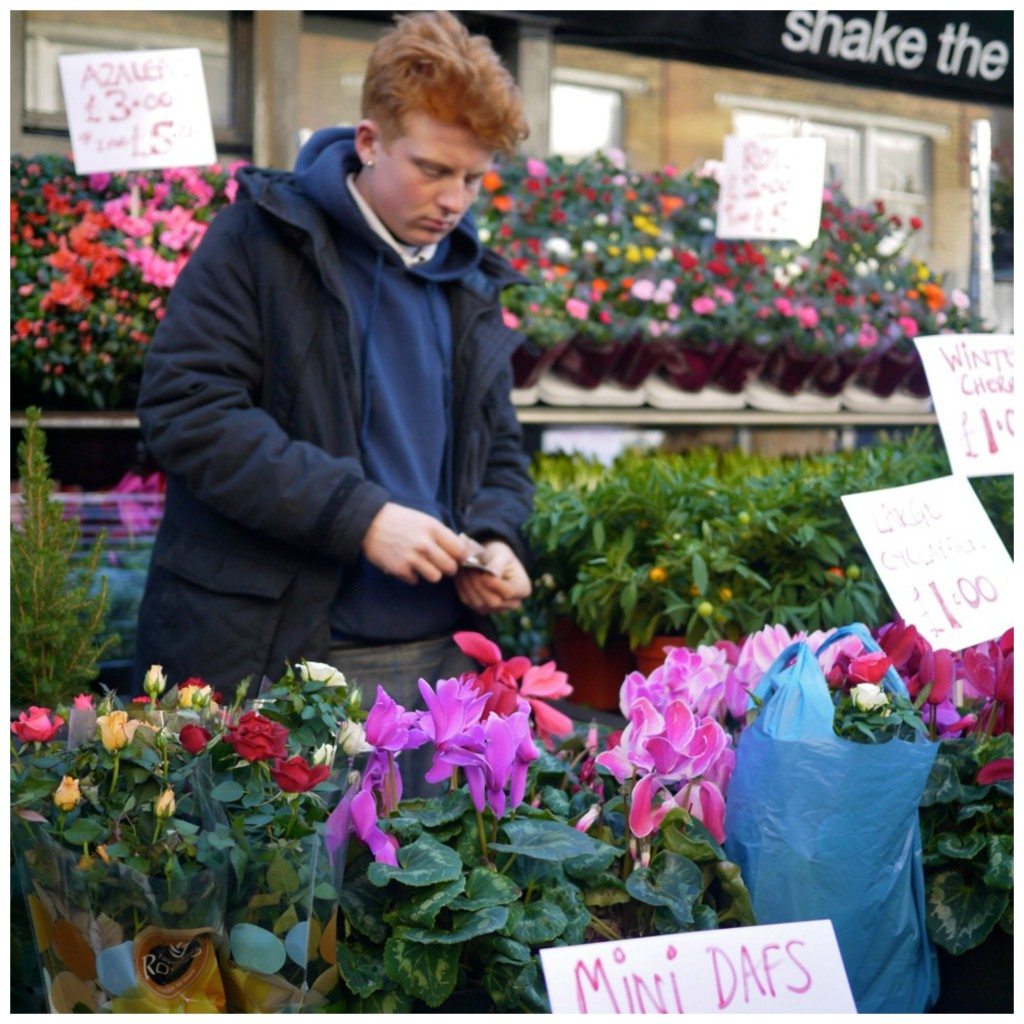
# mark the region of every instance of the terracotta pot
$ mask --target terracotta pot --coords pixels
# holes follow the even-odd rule
[[[659,371],[660,375],[682,391],[698,392],[711,382],[729,353],[729,346],[719,339],[699,346],[682,339],[665,347],[665,359]]]
[[[614,341],[598,342],[583,336],[575,336],[560,354],[554,366],[559,375],[572,383],[584,388],[593,389],[607,379],[622,350],[622,344]]]
[[[527,337],[522,344],[514,351],[511,360],[515,387],[520,388],[529,387],[536,383],[555,362],[569,344],[568,339],[547,347],[542,346]]]
[[[914,368],[916,352],[904,352],[890,349],[865,360],[863,368],[854,379],[855,383],[879,397],[887,398],[892,395]]]
[[[622,344],[619,356],[611,369],[611,377],[615,382],[628,389],[635,389],[664,363],[666,356],[666,347],[654,339],[649,339],[641,335],[635,335]]]
[[[839,394],[848,381],[863,365],[863,357],[856,353],[848,351],[844,351],[826,357],[813,372],[808,381],[809,389],[830,397]]]
[[[595,709],[609,711],[618,709],[619,691],[623,680],[634,668],[634,660],[625,637],[611,637],[602,649],[593,638],[566,616],[557,616],[551,626],[555,661],[559,669],[566,672],[573,692],[568,699],[573,704],[585,705]]]
[[[666,659],[665,647],[680,647],[685,646],[685,640],[682,636],[659,635],[653,637],[649,643],[637,647],[634,653],[637,670],[646,676],[662,665]]]
[[[727,351],[710,383],[731,394],[739,394],[747,383],[761,367],[768,355],[767,351],[750,342],[741,340],[734,343]]]
[[[794,344],[787,341],[768,354],[760,374],[760,380],[785,394],[797,394],[824,359],[820,353],[801,353]]]

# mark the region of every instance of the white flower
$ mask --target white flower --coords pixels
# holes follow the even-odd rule
[[[366,742],[364,729],[361,724],[350,719],[345,721],[339,733],[338,745],[344,753],[350,756],[371,751],[373,747]]]
[[[667,246],[660,249],[657,254],[657,259],[662,262],[671,262],[673,259],[673,250]]]
[[[798,263],[786,263],[786,272],[789,276],[789,279],[792,281],[794,277],[799,277],[804,272],[804,268]]]
[[[478,236],[480,241],[485,244],[490,241],[491,237],[491,233],[488,229],[484,228],[480,228],[478,231]]]
[[[886,236],[880,240],[877,246],[877,253],[884,258],[890,257],[896,254],[902,246],[905,238],[901,232],[895,232]]]
[[[549,238],[545,243],[545,247],[551,254],[557,258],[568,259],[572,254],[572,247],[568,240],[558,237]]]
[[[330,742],[326,742],[313,751],[311,757],[311,765],[331,765],[334,757],[335,745]]]
[[[890,700],[879,684],[862,683],[853,687],[850,692],[851,699],[855,707],[862,711],[871,711],[886,707]]]
[[[589,238],[582,243],[582,250],[585,254],[590,255],[597,253],[598,249],[598,244]]]
[[[599,213],[594,217],[594,221],[595,225],[599,226],[603,226],[607,225],[608,221],[607,215],[603,213]]]
[[[725,165],[722,161],[707,159],[696,173],[696,177],[710,177],[720,184],[722,180]]]
[[[879,267],[879,261],[874,257],[869,257],[867,261],[868,265],[872,271],[876,271]]]
[[[143,687],[144,692],[154,701],[162,694],[166,686],[166,679],[161,665],[151,665],[144,678]]]
[[[298,673],[303,680],[321,682],[332,687],[346,687],[347,683],[344,675],[334,667],[325,663],[303,660],[298,667]]]
[[[856,263],[854,269],[858,277],[865,277],[869,275],[871,271],[871,269],[866,261],[861,260]]]
[[[962,289],[954,288],[951,292],[950,297],[951,301],[955,308],[962,310],[968,309],[970,305],[970,298]]]
[[[698,228],[703,232],[710,232],[714,230],[715,224],[711,218],[707,217],[702,217],[698,223]]]
[[[777,286],[784,287],[789,283],[790,279],[785,267],[778,266],[773,269],[773,279]]]

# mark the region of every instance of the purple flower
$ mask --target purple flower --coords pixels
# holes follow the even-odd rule
[[[378,750],[394,752],[417,748],[427,741],[427,737],[418,724],[419,715],[415,712],[408,712],[389,697],[382,687],[378,686],[376,700],[368,715],[365,725],[366,741]]]
[[[730,671],[727,652],[714,646],[702,646],[695,651],[682,647],[668,647],[666,661],[646,678],[639,672],[634,672],[626,677],[620,690],[620,709],[625,717],[629,717],[629,709],[640,696],[646,696],[659,711],[664,712],[669,702],[678,699],[684,700],[701,716],[718,716],[725,698],[725,684]]]
[[[435,692],[425,680],[419,679],[418,687],[428,710],[419,715],[419,726],[427,737],[437,746],[443,746],[453,737],[463,732],[472,725],[478,723],[489,698],[489,693],[481,693],[468,677],[438,680]]]
[[[397,839],[381,830],[378,823],[376,804],[371,793],[364,789],[352,797],[349,811],[353,829],[358,838],[368,846],[376,861],[394,866],[398,865],[396,853],[399,845]]]

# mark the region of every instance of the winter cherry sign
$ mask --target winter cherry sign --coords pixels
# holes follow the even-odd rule
[[[966,477],[952,476],[904,486],[844,496],[842,502],[898,614],[922,633],[934,647],[957,651],[999,635],[1014,623],[1016,582],[1013,562]]]
[[[192,48],[61,55],[58,59],[76,172],[80,174],[214,164],[216,157],[209,107],[199,50]]]
[[[1015,440],[1014,405],[1014,338],[1008,335],[949,334],[916,338],[915,342],[923,363],[951,468],[956,475],[973,476],[1013,474],[1019,457]]]
[[[857,1012],[831,922],[824,920],[685,933],[563,947],[541,948],[540,957],[553,1014],[632,1014]]]

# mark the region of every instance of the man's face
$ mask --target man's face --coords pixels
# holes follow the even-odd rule
[[[357,128],[356,149],[364,165],[372,160],[372,167],[363,166],[355,185],[379,218],[397,239],[409,245],[420,246],[436,243],[450,233],[477,196],[483,175],[491,166],[494,154],[467,128],[442,122],[417,111],[404,117],[403,133],[385,143],[376,122],[364,119]]]

